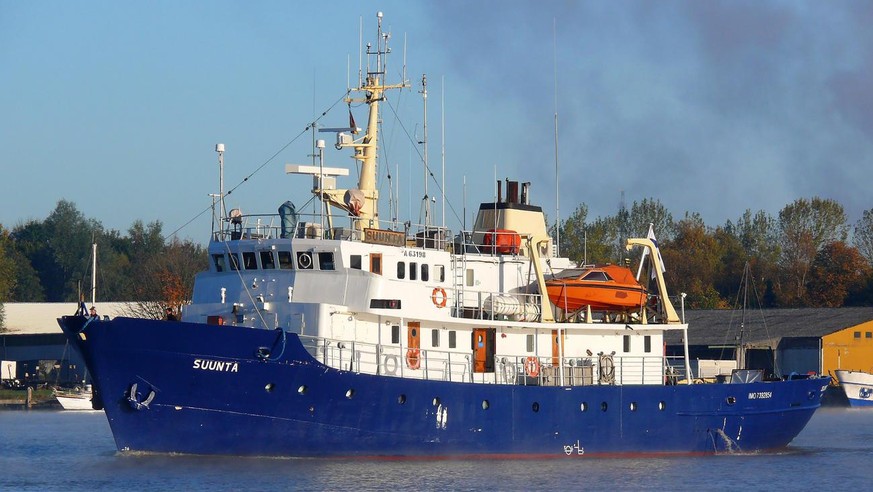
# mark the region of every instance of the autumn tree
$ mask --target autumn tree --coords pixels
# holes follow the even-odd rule
[[[863,211],[862,217],[856,223],[854,227],[853,244],[858,251],[867,261],[873,267],[873,209]]]
[[[837,241],[825,245],[816,255],[808,277],[808,293],[810,305],[816,307],[842,307],[849,296],[864,289],[871,272],[869,264],[856,248],[848,246],[843,241]]]
[[[778,225],[781,254],[780,276],[786,284],[780,286],[782,301],[789,305],[802,305],[806,299],[807,275],[818,252],[827,244],[837,241],[845,241],[847,236],[846,216],[843,208],[837,201],[815,197],[811,200],[799,199],[780,210]]]
[[[687,214],[676,226],[676,237],[671,241],[663,241],[664,245],[660,248],[666,269],[665,280],[675,293],[683,292],[687,294],[687,307],[700,309],[724,307],[725,304],[713,286],[721,256],[721,247],[707,229],[699,214]]]

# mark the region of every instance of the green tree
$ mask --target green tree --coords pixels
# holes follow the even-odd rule
[[[686,301],[688,307],[697,309],[725,307],[726,303],[720,297],[714,287],[714,281],[718,272],[722,251],[721,246],[707,229],[701,217],[696,214],[686,214],[684,219],[678,222],[676,228],[676,237],[671,241],[666,241],[660,249],[666,267],[665,280],[674,293],[684,292],[688,295]]]
[[[785,283],[778,286],[784,303],[790,305],[803,305],[806,301],[807,276],[817,253],[827,244],[837,241],[845,241],[847,236],[846,216],[843,208],[837,201],[815,197],[811,200],[799,199],[782,209],[779,214],[779,240],[781,248],[781,276]]]
[[[863,212],[862,218],[857,221],[854,227],[853,244],[870,265],[873,266],[873,208]]]

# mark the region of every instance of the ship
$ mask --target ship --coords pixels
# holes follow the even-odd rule
[[[668,295],[656,243],[647,238],[627,239],[628,254],[646,258],[647,301],[633,308],[568,310],[550,300],[546,279],[582,267],[556,253],[541,207],[531,202],[530,183],[498,180],[494,197],[480,204],[472,230],[453,233],[443,226],[400,224],[380,220],[376,168],[381,104],[391,91],[409,86],[405,80],[387,84],[388,37],[379,13],[376,41],[365,50],[371,61],[347,101],[368,108],[367,128],[334,128],[337,152],[350,152],[359,166],[357,188],[339,189],[336,178],[349,170],[324,167],[325,141],[316,141],[317,165],[286,167],[286,172],[310,175],[321,211],[308,217],[287,201],[271,217],[224,211],[223,190],[216,206],[220,220],[210,237],[208,270],[197,274],[192,297],[178,321],[115,317],[64,316],[58,320],[62,330],[83,356],[94,387],[93,407],[104,410],[119,452],[251,456],[404,458],[550,458],[759,452],[784,448],[799,434],[818,408],[830,377],[764,378],[760,371],[739,370],[720,384],[695,384],[686,347],[683,358],[666,357],[663,334],[678,330],[687,342],[687,328]]]
[[[836,370],[835,375],[846,396],[851,407],[873,407],[873,373],[855,370]]]

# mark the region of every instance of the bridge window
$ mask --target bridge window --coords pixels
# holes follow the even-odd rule
[[[275,264],[274,257],[271,251],[261,251],[260,254],[261,265],[263,269],[275,269]]]
[[[412,280],[417,280],[417,270],[418,266],[416,262],[410,262],[409,275],[409,279]]]
[[[228,256],[231,270],[239,270],[240,266],[238,258],[236,254],[237,253],[229,253]]]
[[[362,256],[360,255],[351,255],[350,258],[350,268],[353,269],[361,270],[362,268]]]
[[[253,270],[257,269],[257,263],[256,256],[254,252],[243,252],[243,261],[245,269],[249,270]]]
[[[421,264],[421,280],[425,282],[429,281],[429,265],[425,264]]]
[[[402,261],[397,263],[397,278],[399,279],[403,279],[405,278],[406,266],[405,262],[402,262]]]
[[[333,252],[318,252],[319,266],[319,270],[335,270],[334,257]]]
[[[278,251],[278,257],[279,265],[280,269],[292,269],[293,267],[292,255],[290,251]]]
[[[212,256],[214,265],[217,272],[222,272],[226,270],[225,259],[224,254],[213,254]]]

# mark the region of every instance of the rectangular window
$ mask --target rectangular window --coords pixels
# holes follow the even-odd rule
[[[257,265],[256,254],[253,252],[242,252],[243,258],[244,266],[246,270],[252,270],[257,269]]]
[[[412,280],[417,280],[417,267],[418,267],[416,262],[410,262],[409,267],[409,279]]]
[[[442,265],[435,265],[435,275],[437,279],[437,281],[441,283],[445,282],[445,267]]]
[[[432,331],[432,347],[437,348],[435,347],[439,347],[440,338],[439,331],[440,330],[435,329],[433,330]]]
[[[449,332],[449,348],[456,348],[457,346],[457,340],[456,331],[452,330],[450,331]]]
[[[651,353],[652,350],[651,337],[650,335],[645,335],[644,338],[644,351],[647,353]]]
[[[236,254],[237,253],[229,253],[228,256],[231,270],[239,270],[240,267],[238,258]]]
[[[623,338],[623,352],[627,353],[631,351],[630,350],[631,340],[629,335],[624,335]]]
[[[400,279],[404,279],[405,277],[406,266],[405,262],[398,262],[397,265],[397,278]]]
[[[370,271],[375,274],[382,275],[382,255],[379,253],[371,253],[370,256]]]
[[[362,256],[360,255],[351,255],[350,258],[350,268],[353,269],[361,270],[362,268]]]
[[[854,332],[854,338],[856,339],[860,339],[861,337],[861,332]]]
[[[527,335],[526,336],[526,350],[529,354],[530,353],[534,352],[534,336],[533,334],[529,334]]]
[[[391,343],[395,344],[399,344],[400,342],[400,326],[398,325],[393,325],[391,331]]]
[[[474,270],[470,269],[467,269],[466,274],[466,286],[473,286],[474,284]]]
[[[424,283],[429,281],[429,265],[425,264],[421,264],[421,279]]]
[[[319,266],[319,270],[335,270],[334,257],[333,252],[318,252]]]
[[[275,269],[275,264],[274,257],[271,251],[261,251],[260,254],[261,265],[263,269]]]
[[[292,255],[290,251],[278,251],[278,255],[279,265],[280,269],[292,269],[293,267]]]
[[[869,339],[873,338],[873,332],[865,332],[865,338]]]
[[[223,254],[212,254],[213,262],[215,266],[217,272],[222,272],[226,269],[225,262],[225,258]]]
[[[401,300],[397,299],[371,299],[370,304],[370,308],[385,309],[401,309]]]

